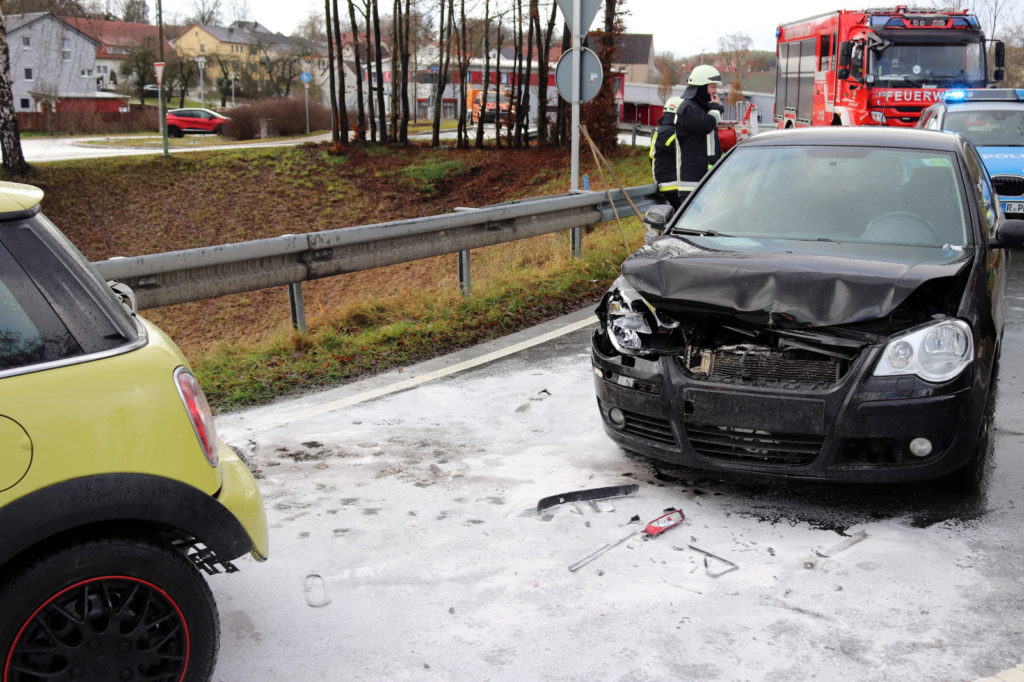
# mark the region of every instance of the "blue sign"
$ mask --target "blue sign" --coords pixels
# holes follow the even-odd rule
[[[308,83],[310,82],[312,78],[310,73],[308,72],[302,72],[300,77],[302,82],[304,83]]]

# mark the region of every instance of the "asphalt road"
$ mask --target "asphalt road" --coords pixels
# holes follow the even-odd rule
[[[217,680],[345,679],[350,680],[808,680],[951,680],[984,678],[1014,667],[1024,659],[1024,581],[1020,529],[1024,524],[1024,434],[1019,423],[1024,387],[1024,265],[1012,271],[989,470],[984,492],[964,498],[930,484],[868,487],[746,480],[665,467],[622,453],[603,433],[594,400],[588,341],[594,323],[586,312],[492,344],[357,384],[219,417],[219,433],[257,468],[271,527],[271,559],[263,565],[243,558],[240,573],[210,578],[222,613],[222,645]],[[640,528],[631,519],[652,520],[671,506],[686,514],[683,524],[648,542],[633,535],[575,573],[568,565]],[[538,515],[539,498],[572,490],[634,482],[639,494],[598,504],[563,504]],[[829,551],[862,531],[866,538],[825,558]]]

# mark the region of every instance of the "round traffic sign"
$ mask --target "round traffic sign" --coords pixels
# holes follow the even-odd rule
[[[599,59],[593,51],[585,47],[580,50],[580,72],[579,101],[583,103],[588,102],[596,96],[600,89],[603,81],[603,69]],[[572,60],[573,48],[562,54],[556,66],[556,86],[560,95],[567,101],[572,101]]]
[[[312,78],[310,73],[306,71],[302,72],[300,78],[303,83],[310,83]]]

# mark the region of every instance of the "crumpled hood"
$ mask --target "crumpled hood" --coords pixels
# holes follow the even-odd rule
[[[917,288],[932,279],[954,277],[972,261],[972,251],[880,244],[762,240],[732,237],[666,237],[640,249],[622,264],[622,274],[635,289],[654,302],[660,299],[717,307],[742,313],[764,313],[781,324],[788,322],[806,326],[833,326],[880,318],[889,314]]]

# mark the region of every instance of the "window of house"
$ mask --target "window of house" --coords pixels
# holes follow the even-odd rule
[[[32,81],[33,79],[33,72],[31,68],[25,68],[24,71],[24,79],[27,81]]]
[[[61,40],[62,60],[65,61],[71,61],[71,57],[70,40],[65,38]]]
[[[22,45],[23,49],[29,49],[31,46],[31,36],[23,36],[21,40]]]
[[[29,99],[27,98],[20,98],[20,108],[26,110],[31,108],[31,104]]]
[[[80,72],[80,76],[83,77],[92,77],[93,75],[93,69],[89,68],[91,69],[81,69]]]
[[[198,51],[202,52],[200,53],[205,52],[205,44],[202,43],[201,42],[199,48],[201,49]]]

